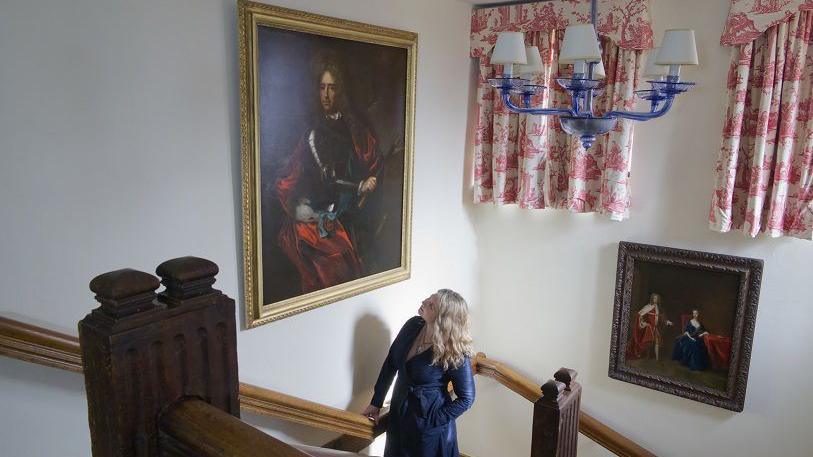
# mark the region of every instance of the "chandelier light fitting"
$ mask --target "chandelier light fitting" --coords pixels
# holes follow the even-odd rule
[[[676,96],[689,90],[696,83],[680,80],[680,66],[685,65],[698,65],[694,31],[689,29],[670,29],[665,32],[660,48],[652,49],[647,55],[644,76],[654,78],[648,81],[651,89],[635,91],[639,98],[650,102],[649,112],[611,111],[597,117],[593,111],[593,99],[603,88],[602,80],[605,76],[599,42],[594,26],[596,19],[596,0],[591,0],[592,23],[573,25],[566,28],[558,60],[559,64],[573,64],[573,75],[569,78],[556,78],[557,83],[571,94],[571,103],[569,108],[551,108],[531,107],[531,96],[546,90],[545,86],[532,83],[533,77],[543,71],[542,62],[537,46],[525,46],[524,32],[500,32],[491,57],[491,64],[504,66],[502,77],[489,79],[490,84],[501,92],[502,100],[511,112],[538,115],[557,115],[564,131],[571,135],[578,136],[584,148],[591,148],[596,137],[612,130],[619,118],[640,121],[645,121],[663,116],[669,111]],[[510,98],[514,93],[521,96],[521,106],[516,105]]]

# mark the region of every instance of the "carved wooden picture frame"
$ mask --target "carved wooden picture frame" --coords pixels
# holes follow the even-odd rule
[[[763,260],[620,241],[619,246],[609,368],[609,377],[738,412],[743,411],[763,266]]]

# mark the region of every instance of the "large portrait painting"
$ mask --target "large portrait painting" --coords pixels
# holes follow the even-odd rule
[[[410,32],[389,29],[266,5],[240,1],[239,6],[239,44],[240,48],[244,266],[247,327],[254,327],[410,277],[411,184],[417,35]]]
[[[620,242],[619,252],[609,372],[610,377],[736,411],[743,411],[762,269],[762,260],[624,242]]]

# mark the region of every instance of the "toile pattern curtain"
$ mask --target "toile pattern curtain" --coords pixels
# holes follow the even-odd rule
[[[479,77],[477,87],[477,122],[474,140],[474,199],[476,203],[514,204],[531,209],[556,208],[579,212],[597,212],[619,221],[628,218],[630,202],[629,178],[633,141],[633,121],[620,120],[613,131],[598,138],[591,150],[585,150],[577,139],[563,132],[557,116],[541,116],[510,113],[502,103],[500,93],[488,84],[488,78],[501,74],[502,68],[490,65],[490,47],[475,46],[475,40],[485,41],[482,30],[489,27],[500,30],[522,30],[521,26],[512,26],[512,22],[533,21],[537,14],[543,14],[548,22],[529,27],[544,30],[526,30],[526,44],[539,46],[545,72],[534,82],[548,87],[545,92],[532,98],[533,106],[568,107],[571,98],[556,82],[556,78],[570,76],[573,66],[558,65],[558,55],[569,13],[555,10],[557,4],[566,2],[552,1],[537,6],[548,10],[529,13],[515,10],[524,6],[502,7],[497,21],[485,25],[474,13],[472,22],[473,56],[479,58]],[[606,76],[604,92],[594,100],[594,110],[600,113],[612,110],[633,110],[634,94],[643,49],[652,48],[652,37],[647,0],[608,0],[600,3],[598,30],[601,37]],[[571,3],[575,8],[589,6],[589,2]],[[586,15],[573,14],[582,19],[590,19]],[[495,33],[489,36],[492,41],[497,38]]]
[[[732,6],[732,13],[722,43],[733,45],[731,65],[728,78],[729,99],[717,169],[717,178],[709,217],[710,227],[718,231],[740,230],[753,237],[761,233],[774,237],[785,236],[813,239],[813,124],[811,120],[811,105],[813,98],[813,51],[809,48],[813,40],[813,11],[802,8],[771,23],[763,23],[765,30],[758,34],[759,16],[751,21],[743,12],[734,12]],[[764,10],[761,14],[778,13]],[[757,0],[755,6],[762,4]]]

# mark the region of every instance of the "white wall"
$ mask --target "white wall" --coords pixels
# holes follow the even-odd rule
[[[412,280],[239,334],[241,379],[339,407],[359,408],[367,401],[386,343],[427,292],[442,286],[460,289],[473,303],[478,348],[543,381],[563,364],[578,369],[585,389],[584,409],[661,455],[808,455],[813,443],[803,416],[813,399],[805,388],[813,381],[811,320],[810,242],[790,239],[748,239],[738,234],[718,235],[705,228],[724,107],[728,52],[717,44],[728,2],[653,0],[657,36],[667,27],[695,27],[703,66],[685,72],[699,87],[678,101],[672,115],[637,126],[632,180],[634,202],[630,221],[615,224],[599,216],[472,205],[469,191],[471,95],[467,78],[469,6],[455,1],[289,0],[275,3],[294,8],[419,32],[419,50]],[[235,3],[230,0],[109,1],[9,0],[0,5],[0,207],[3,218],[0,258],[1,311],[74,333],[76,323],[94,304],[86,284],[94,274],[126,266],[150,271],[163,259],[190,254],[211,258],[221,266],[218,286],[232,297],[240,297],[239,141]],[[610,379],[606,376],[617,241],[626,240],[764,258],[765,270],[745,412],[737,414]],[[7,455],[90,454],[81,376],[0,358],[0,440]],[[527,455],[530,439],[530,404],[491,382],[480,379],[476,406],[459,424],[463,450],[480,457]],[[246,418],[296,440],[317,443],[330,437],[250,415]]]
[[[0,6],[0,209],[3,221],[0,243],[0,287],[4,292],[0,312],[75,333],[76,324],[95,304],[86,284],[95,274],[127,266],[151,272],[164,259],[190,254],[210,258],[221,266],[217,286],[233,298],[242,297],[240,218],[239,111],[235,0],[6,0]],[[476,305],[476,256],[473,231],[463,204],[467,87],[469,5],[457,2],[375,0],[315,1],[276,0],[281,6],[419,32],[413,231],[413,274],[411,280],[239,334],[240,379],[337,407],[359,409],[365,405],[390,339],[428,293],[441,287],[456,288]],[[0,437],[4,455],[90,455],[82,378],[0,357]],[[318,444],[331,437],[246,414],[247,419],[297,440]]]
[[[726,100],[725,83],[730,54],[718,45],[729,2],[722,0],[652,0],[657,41],[665,28],[688,27],[696,29],[701,65],[683,75],[698,82],[697,88],[677,101],[672,113],[661,119],[637,125],[632,170],[632,208],[630,221],[615,223],[598,216],[552,211],[534,212],[505,207],[466,205],[474,220],[480,272],[479,344],[493,357],[506,360],[542,381],[562,365],[578,369],[584,388],[583,409],[661,456],[711,455],[728,456],[810,456],[813,441],[807,416],[813,397],[808,386],[813,382],[813,344],[811,299],[813,292],[811,277],[813,242],[794,239],[749,239],[739,233],[719,234],[707,230],[707,219]],[[610,379],[607,375],[617,242],[625,240],[765,259],[765,267],[744,413],[732,412]],[[481,383],[478,404],[467,423],[468,448],[474,456],[528,455],[530,416],[526,405],[492,384]],[[499,441],[484,431],[497,427]]]

